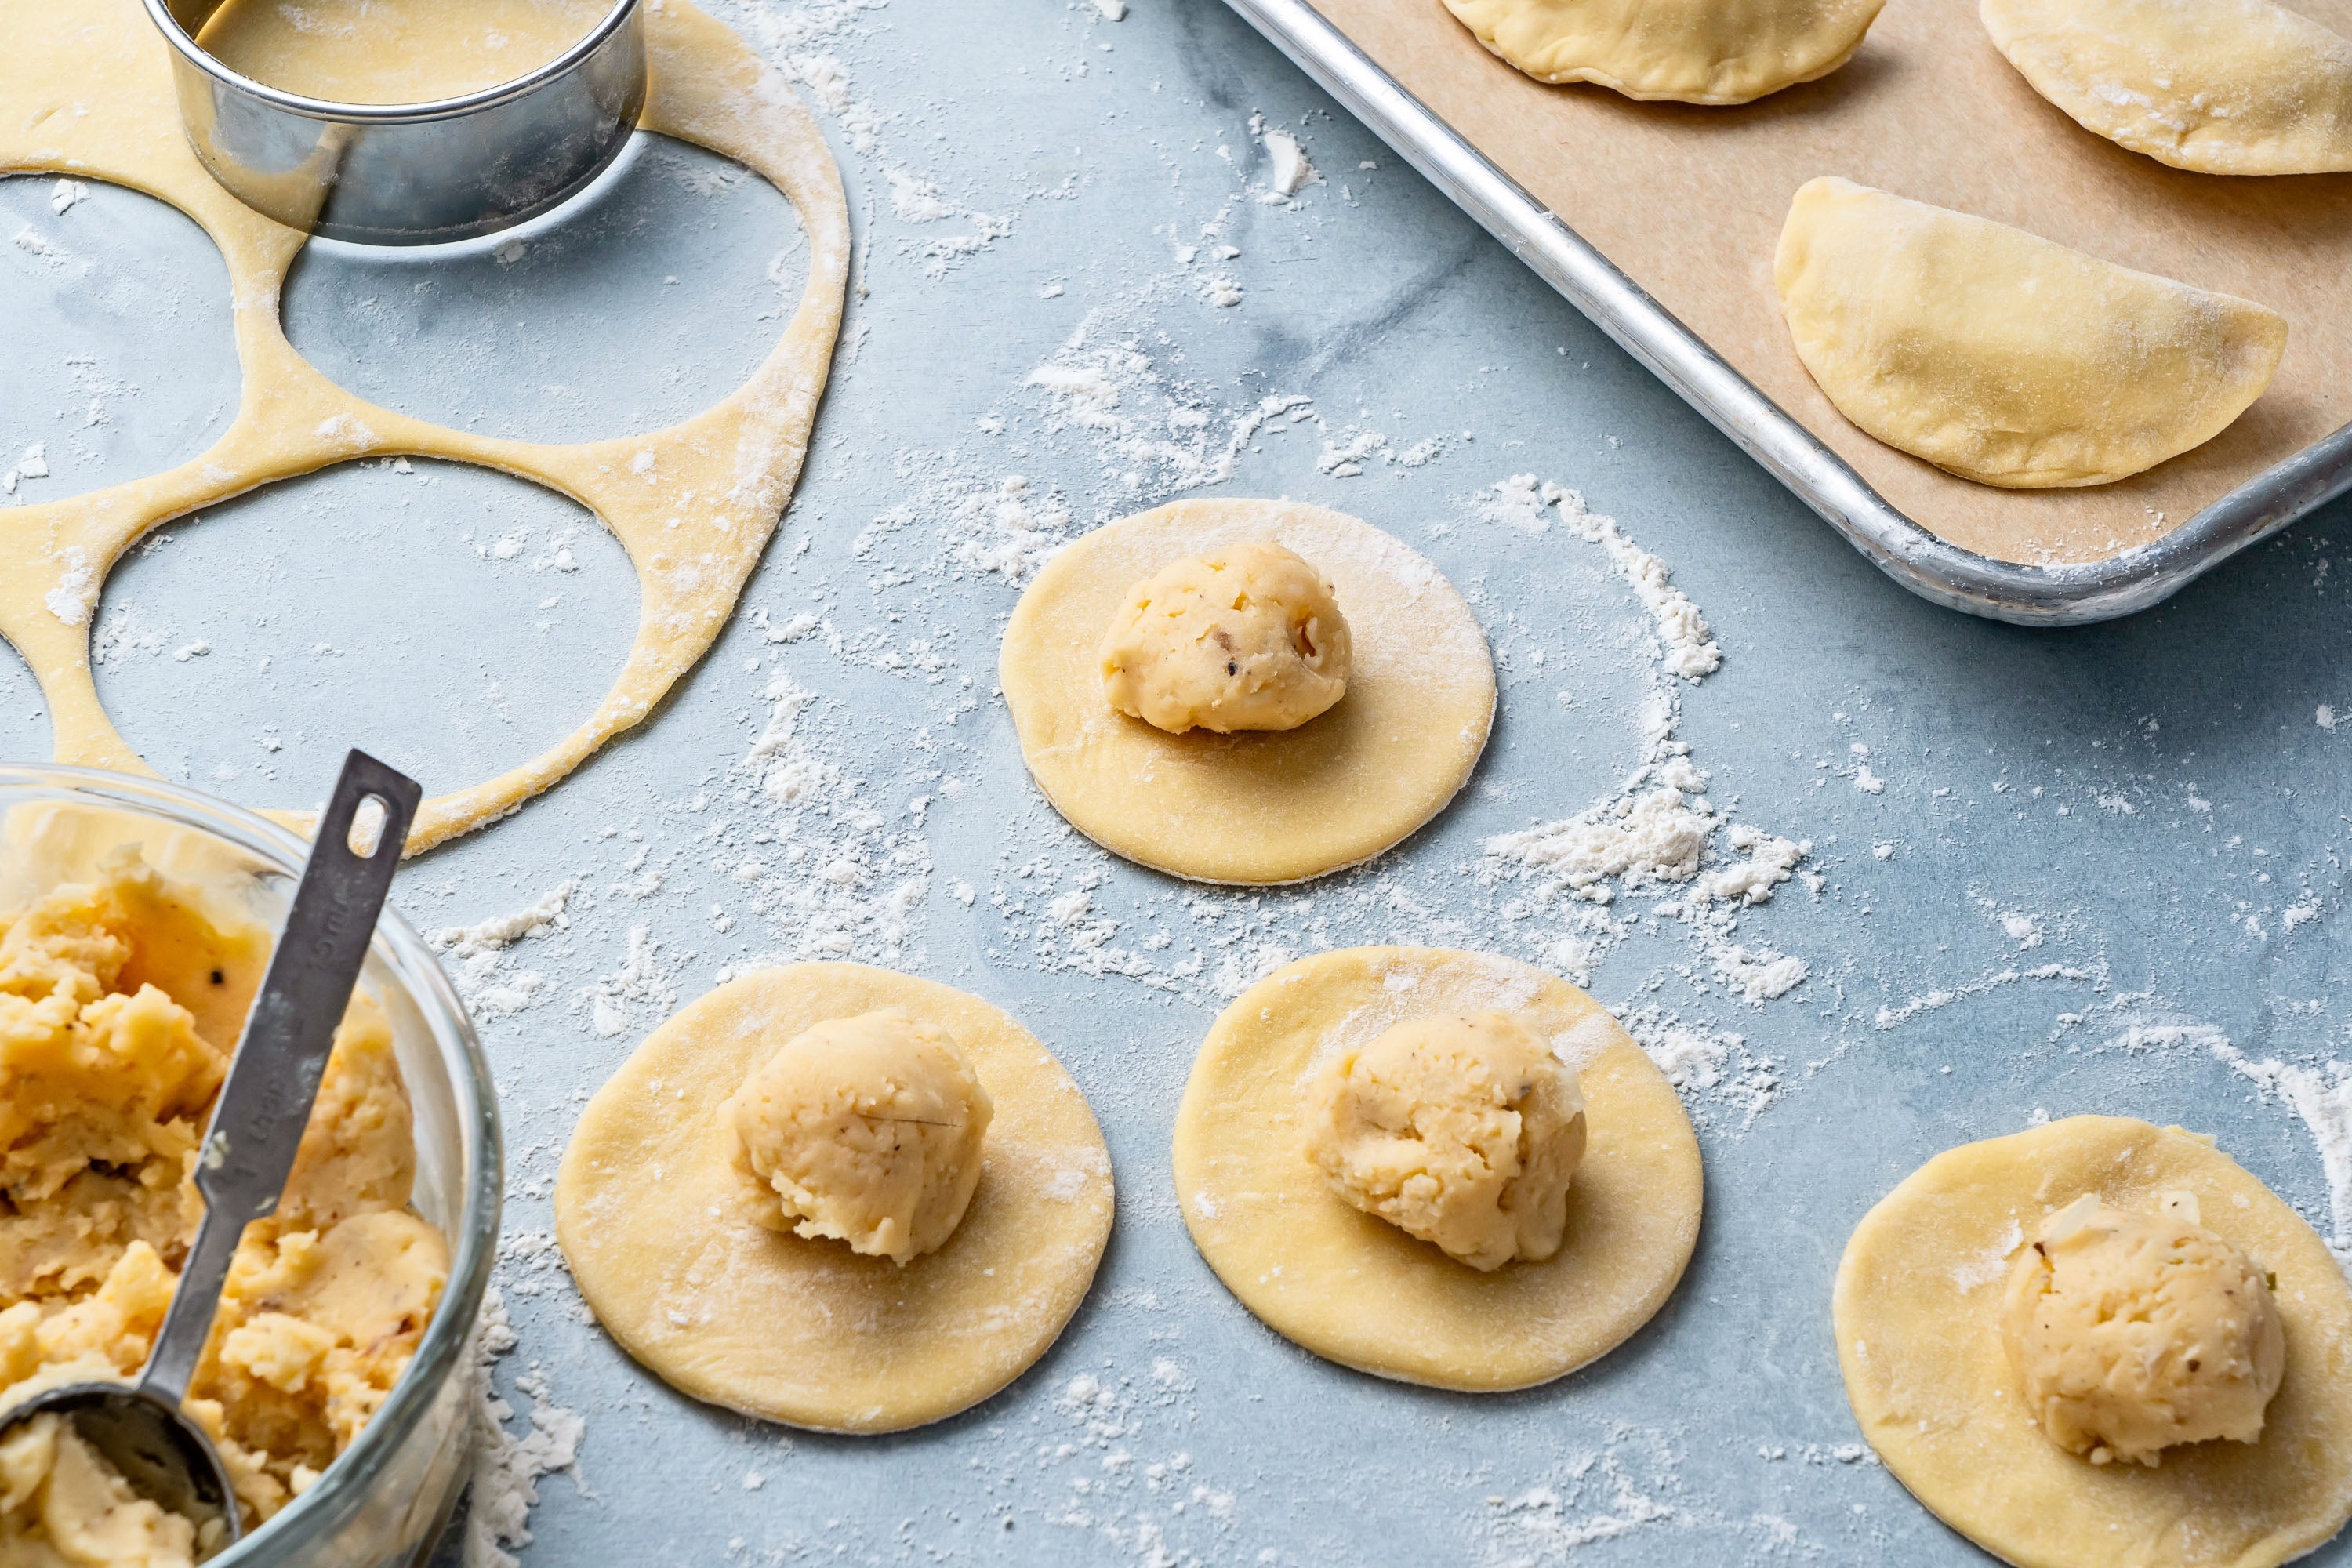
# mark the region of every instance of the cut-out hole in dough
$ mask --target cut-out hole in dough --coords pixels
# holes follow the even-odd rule
[[[637,586],[624,552],[593,516],[562,496],[508,476],[454,463],[411,459],[350,464],[269,486],[152,535],[110,577],[93,635],[93,667],[100,692],[134,745],[201,733],[184,752],[144,751],[158,770],[252,806],[314,806],[348,746],[360,745],[415,775],[431,795],[501,771],[541,752],[594,709],[624,659],[638,617]],[[199,732],[184,722],[189,711],[214,716]]]
[[[6,374],[0,376],[0,507],[53,500],[159,471],[194,456],[226,428],[240,394],[226,267],[209,237],[185,216],[162,202],[114,184],[43,174],[0,178],[0,232],[15,239],[0,248],[0,323],[5,323]],[[20,461],[36,446],[41,450],[32,465]]]
[[[37,680],[22,658],[14,648],[0,641],[0,759],[30,760],[47,756],[52,742],[47,706]]]
[[[289,281],[284,314],[290,341],[321,371],[350,391],[390,408],[484,435],[527,440],[586,441],[667,427],[718,402],[751,377],[798,302],[808,272],[808,240],[782,194],[740,164],[680,141],[640,134],[621,167],[546,223],[459,246],[404,249],[312,242],[298,259]]]

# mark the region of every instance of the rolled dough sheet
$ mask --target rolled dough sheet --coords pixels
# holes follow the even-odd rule
[[[1002,683],[1028,766],[1049,799],[1075,826],[1114,854],[1196,880],[1261,885],[1303,880],[1369,859],[1409,836],[1440,812],[1469,778],[1491,729],[1496,683],[1484,634],[1465,601],[1428,560],[1367,522],[1323,509],[1283,500],[1183,500],[1105,525],[1062,551],[1026,590],[1007,626],[999,665]],[[1104,692],[1097,649],[1132,585],[1185,556],[1246,542],[1275,542],[1295,551],[1331,581],[1354,647],[1347,692],[1336,706],[1297,730],[1218,734],[1202,729],[1172,735],[1112,709]]]
[[[1420,948],[1369,947],[1329,952],[1286,966],[1243,994],[1217,1018],[1202,1047],[1178,1113],[1172,1156],[1181,1210],[1203,1258],[1244,1306],[1278,1332],[1326,1359],[1395,1380],[1477,1393],[1521,1388],[1554,1380],[1605,1354],[1645,1324],[1672,1294],[1696,1244],[1704,1181],[1696,1139],[1674,1088],[1600,1005],[1564,981],[1501,956]],[[1570,1186],[1568,1227],[1554,1257],[1482,1273],[1339,1197],[1304,1152],[1309,1091],[1321,1063],[1409,1018],[1493,1009],[1516,1016],[1578,1069],[1587,1109],[1588,1148]]]
[[[2352,420],[2352,174],[2235,179],[2174,171],[2085,131],[2039,95],[1994,47],[1971,0],[1902,0],[1885,8],[1852,59],[1831,75],[1737,108],[1631,102],[1602,88],[1538,84],[1490,54],[1434,0],[1311,0],[1317,9],[1839,456],[1895,507],[1953,544],[2008,562],[2044,563],[2101,560],[2163,535],[2247,480]],[[2126,267],[2258,301],[2287,318],[2291,336],[2277,379],[2246,415],[2206,446],[2109,487],[2061,492],[1994,491],[1883,445],[1843,419],[1805,373],[1780,318],[1771,278],[1777,235],[1797,188],[1822,174],[2008,224]],[[2352,0],[2294,0],[2294,8],[2341,33],[2352,34]]]
[[[485,783],[430,797],[417,814],[407,847],[413,854],[505,815],[567,773],[612,735],[641,722],[719,635],[788,500],[801,468],[840,321],[851,242],[839,172],[818,128],[781,76],[731,31],[684,0],[668,0],[646,13],[651,89],[642,124],[741,161],[790,198],[811,239],[810,279],[782,338],[745,386],[686,423],[650,434],[571,447],[497,439],[431,425],[363,401],[331,383],[290,347],[278,317],[280,287],[305,237],[247,209],[214,182],[190,152],[177,114],[168,49],[135,0],[12,0],[0,10],[0,170],[50,172],[120,184],[173,204],[205,228],[226,258],[244,387],[230,429],[212,447],[173,470],[89,493],[0,511],[0,633],[26,658],[48,703],[57,762],[153,774],[103,710],[90,673],[89,643],[103,580],[126,550],[152,528],[273,481],[359,458],[409,454],[479,464],[551,488],[592,509],[624,544],[641,584],[636,637],[615,685],[583,724],[546,753]],[[309,813],[271,814],[307,831]]]
[[[978,997],[930,982],[861,964],[804,963],[752,973],[698,998],[656,1029],[589,1102],[561,1164],[555,1197],[556,1233],[581,1291],[602,1325],[641,1363],[688,1395],[748,1415],[819,1430],[879,1434],[940,1420],[1000,1392],[1046,1352],[1086,1295],[1108,1240],[1115,1207],[1109,1156],[1083,1093],[1045,1047],[1012,1018]],[[994,1101],[980,1182],[961,1224],[941,1247],[905,1265],[856,1254],[840,1242],[772,1230],[751,1216],[761,1194],[734,1164],[733,1133],[719,1119],[719,1106],[776,1047],[816,1023],[891,1007],[945,1026]]]
[[[2319,1237],[2258,1179],[2199,1136],[2125,1118],[2080,1116],[1942,1152],[1901,1184],[1857,1225],[1836,1274],[1832,1319],[1847,1392],[1864,1433],[1891,1471],[1935,1514],[1988,1551],[2024,1568],[2265,1568],[2307,1552],[2334,1535],[2352,1513],[2352,1287]],[[2158,1467],[2093,1465],[2054,1446],[2028,1415],[1999,1331],[2009,1261],[2049,1214],[2089,1192],[2116,1208],[2150,1213],[2165,1190],[2196,1194],[2203,1224],[2271,1270],[2287,1341],[2286,1372],[2258,1444],[2215,1441],[2166,1449]]]

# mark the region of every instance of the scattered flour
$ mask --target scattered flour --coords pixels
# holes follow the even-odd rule
[[[1290,202],[1306,184],[1321,182],[1321,177],[1307,155],[1297,137],[1289,132],[1273,131],[1265,134],[1264,143],[1269,158],[1268,189],[1258,198],[1265,204],[1276,205]]]
[[[559,884],[533,904],[509,914],[492,917],[469,926],[445,928],[427,934],[426,942],[452,966],[452,979],[470,1012],[478,1017],[504,1018],[524,1011],[551,989],[547,975],[536,970],[508,970],[509,951],[516,942],[570,929],[572,906],[575,898],[587,907],[581,879],[573,877]]]
[[[578,1449],[586,1425],[580,1415],[553,1404],[537,1363],[516,1382],[517,1391],[530,1401],[527,1428],[520,1436],[506,1425],[517,1413],[492,1387],[492,1369],[499,1359],[511,1352],[518,1343],[501,1295],[494,1285],[487,1293],[477,1330],[478,1390],[472,1431],[473,1451],[469,1498],[462,1552],[463,1568],[519,1568],[519,1559],[509,1549],[530,1544],[529,1512],[538,1500],[538,1481],[549,1474],[565,1470],[577,1478]]]

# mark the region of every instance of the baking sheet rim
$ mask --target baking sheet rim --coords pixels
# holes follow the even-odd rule
[[[1999,560],[1951,544],[1887,501],[1857,472],[1374,61],[1306,0],[1226,0],[1230,5],[1400,155],[1897,583],[1932,602],[1989,618],[2032,626],[2081,625],[2118,617],[2154,605],[2235,553],[2287,526],[2352,487],[2352,423],[2252,478],[2161,537],[2100,561],[2041,566]]]

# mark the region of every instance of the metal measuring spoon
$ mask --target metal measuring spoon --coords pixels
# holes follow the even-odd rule
[[[356,982],[422,793],[415,782],[354,749],[320,817],[296,893],[212,1114],[194,1181],[207,1206],[148,1360],[134,1384],[79,1383],[36,1394],[0,1415],[8,1426],[43,1413],[65,1415],[82,1437],[115,1466],[137,1493],[197,1522],[220,1524],[213,1550],[233,1544],[242,1532],[239,1512],[225,1465],[206,1433],[181,1408],[246,1226],[275,1213],[304,1132],[338,1026]],[[356,813],[371,798],[383,809],[382,824],[365,855],[350,843]]]

